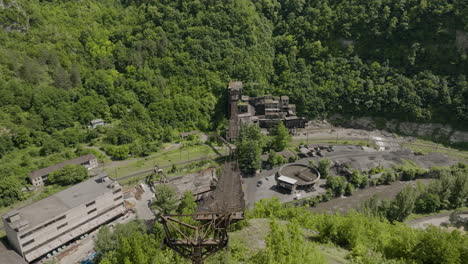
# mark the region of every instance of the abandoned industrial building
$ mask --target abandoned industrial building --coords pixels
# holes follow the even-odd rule
[[[95,156],[91,154],[89,154],[70,160],[66,161],[44,168],[34,171],[29,174],[29,178],[32,184],[37,187],[43,185],[47,182],[49,174],[57,170],[62,169],[66,165],[72,164],[81,165],[85,167],[89,170],[98,167],[98,162]]]
[[[105,175],[92,178],[60,192],[32,204],[10,212],[2,216],[9,243],[26,261],[30,262],[39,258],[60,247],[70,241],[116,218],[125,212],[124,203],[121,187],[118,183]]]
[[[260,97],[250,97],[246,95],[243,95],[243,83],[238,81],[229,82],[228,89],[228,107],[229,129],[227,135],[227,139],[230,140],[236,139],[239,135],[240,126],[244,124],[257,124],[262,128],[270,128],[276,126],[279,122],[283,122],[286,127],[290,129],[297,128],[304,128],[307,121],[304,117],[300,117],[296,116],[296,106],[289,103],[289,96],[274,96],[268,95]]]

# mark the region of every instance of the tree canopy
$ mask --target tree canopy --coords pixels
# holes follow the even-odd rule
[[[48,179],[50,183],[65,186],[78,183],[84,180],[88,177],[88,172],[86,168],[84,166],[72,164],[68,164],[70,165],[65,165],[62,169],[55,171],[49,174]]]

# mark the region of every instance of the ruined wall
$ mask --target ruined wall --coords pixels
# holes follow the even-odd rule
[[[424,123],[402,122],[395,120],[385,120],[380,118],[376,119],[369,117],[356,117],[346,118],[340,115],[336,114],[330,117],[330,121],[341,125],[345,127],[368,130],[381,129],[388,131],[410,136],[416,136],[437,139],[446,140],[451,143],[464,143],[468,142],[468,132],[454,130],[450,125],[445,125],[437,123]]]

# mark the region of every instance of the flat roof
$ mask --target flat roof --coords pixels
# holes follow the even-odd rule
[[[50,219],[51,220],[59,216],[73,208],[93,200],[102,195],[112,190],[108,186],[115,182],[115,181],[107,177],[105,182],[98,180],[105,175],[101,175],[89,179],[39,201],[16,210],[20,215],[20,220],[8,224],[13,228],[21,221],[28,221],[29,229],[45,222]],[[4,214],[3,218],[6,218],[8,214]]]
[[[293,185],[297,183],[297,181],[298,180],[294,179],[284,176],[280,176],[279,178],[278,176],[278,181],[286,182],[287,183]]]
[[[178,194],[182,196],[185,191],[191,191],[195,195],[209,191],[213,177],[216,177],[216,169],[212,168],[209,168],[196,173],[192,173],[175,177],[170,177],[168,180],[168,184],[174,187]]]
[[[60,163],[44,168],[34,171],[29,174],[30,178],[32,179],[44,176],[49,174],[54,171],[58,170],[62,168],[66,165],[73,164],[81,164],[85,162],[89,162],[89,161],[97,158],[92,154],[88,154],[83,156],[69,160]]]

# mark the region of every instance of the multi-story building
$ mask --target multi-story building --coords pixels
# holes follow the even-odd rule
[[[49,167],[40,169],[32,172],[29,175],[30,180],[33,185],[37,187],[43,185],[47,182],[49,174],[57,170],[61,169],[65,166],[71,164],[81,165],[85,167],[89,170],[98,167],[98,162],[95,156],[91,154],[89,154],[73,159],[62,162]]]
[[[304,128],[307,121],[305,118],[296,116],[296,106],[293,104],[289,104],[289,96],[273,96],[269,95],[258,97],[251,97],[242,95],[243,86],[242,82],[236,81],[234,82],[230,82],[228,86],[228,107],[229,129],[227,135],[227,139],[230,140],[237,138],[239,134],[240,126],[243,124],[257,124],[262,128],[270,128],[276,126],[279,122],[283,122],[286,127],[290,129],[299,128]]]
[[[97,176],[32,204],[10,212],[2,216],[6,233],[10,244],[26,261],[30,262],[37,259],[58,248],[70,241],[97,228],[103,224],[110,222],[125,212],[123,196],[121,186],[115,181],[105,176]]]

